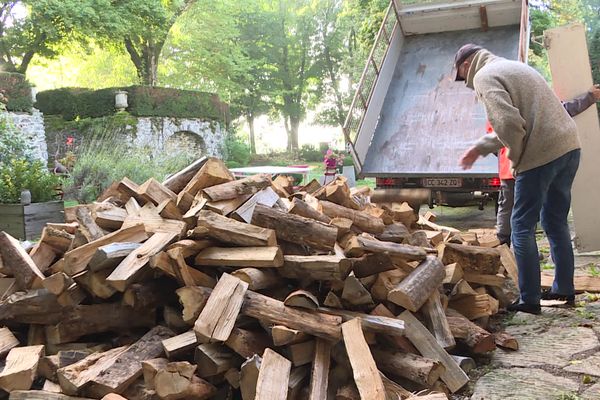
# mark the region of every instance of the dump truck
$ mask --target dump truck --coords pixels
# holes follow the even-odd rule
[[[422,1],[417,4],[404,4],[399,0],[391,0],[361,77],[344,126],[344,134],[358,177],[376,177],[376,188],[372,200],[378,202],[407,201],[414,207],[420,204],[458,206],[478,204],[481,208],[490,200],[496,200],[500,187],[496,156],[479,159],[471,170],[463,171],[459,164],[460,157],[486,130],[486,117],[482,105],[477,101],[475,93],[460,82],[455,82],[452,72],[455,52],[465,43],[476,43],[505,58],[525,61],[529,42],[527,1],[523,0],[488,0]]]

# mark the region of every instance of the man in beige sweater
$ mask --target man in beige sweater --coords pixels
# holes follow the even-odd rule
[[[574,287],[573,283],[574,259],[567,219],[571,200],[571,187],[579,165],[580,147],[575,123],[541,75],[526,64],[501,58],[476,45],[468,44],[460,48],[455,57],[456,80],[465,81],[467,87],[474,89],[479,99],[483,104],[495,134],[485,135],[472,147],[466,151],[460,162],[464,169],[470,168],[477,159],[506,147],[515,177],[515,194],[513,214],[511,219],[512,233],[511,237],[519,271],[520,300],[509,306],[509,310],[540,314],[540,299],[553,299],[566,300],[568,304],[574,304]],[[550,242],[552,258],[556,265],[555,281],[551,290],[541,293],[540,268],[535,233],[535,228],[541,214],[542,225]]]

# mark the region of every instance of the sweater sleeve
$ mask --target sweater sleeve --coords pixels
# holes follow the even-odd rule
[[[514,106],[510,95],[503,85],[497,78],[490,76],[476,76],[474,86],[478,96],[483,103],[487,116],[497,135],[498,149],[504,144],[509,150],[507,156],[514,163],[518,163],[520,157],[523,151],[524,143],[526,136],[526,123],[521,114],[518,108]]]
[[[475,144],[475,148],[476,147],[481,156],[486,156],[492,153],[496,153],[504,146],[495,133],[489,133],[491,134],[486,134],[480,137]]]
[[[575,117],[577,115],[581,113],[591,106],[591,105],[595,103],[595,100],[592,92],[588,92],[585,94],[577,97],[569,101],[563,102],[563,106],[571,117]]]

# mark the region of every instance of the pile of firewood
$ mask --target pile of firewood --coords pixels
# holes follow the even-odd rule
[[[494,351],[496,345],[516,349],[516,341],[505,334],[492,334],[483,328],[508,298],[503,290],[507,277],[517,279],[511,250],[498,244],[488,230],[462,232],[435,224],[434,214],[418,215],[406,204],[370,204],[368,189],[350,190],[342,177],[323,187],[315,181],[296,189],[289,178],[262,175],[236,180],[220,160],[203,158],[161,184],[152,178],[140,186],[126,178],[110,187],[96,203],[66,209],[66,224],[47,224],[40,240],[29,250],[5,232],[0,233],[0,321],[0,353],[6,364],[0,373],[0,387],[14,399],[234,399],[255,400],[304,399],[443,399],[462,388],[469,379],[465,371],[475,364],[470,356]]]

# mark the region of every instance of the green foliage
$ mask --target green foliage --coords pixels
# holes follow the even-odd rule
[[[49,173],[42,161],[32,159],[31,149],[19,131],[14,127],[7,114],[3,112],[4,108],[0,106],[0,203],[19,203],[21,191],[27,188],[31,193],[33,202],[41,202],[52,200],[55,193],[55,189],[60,183],[60,179]]]
[[[305,161],[310,162],[315,162],[322,161],[324,156],[323,152],[317,150],[315,146],[311,144],[305,144],[301,146],[299,154],[300,158]]]
[[[61,115],[65,120],[69,120],[101,117],[115,114],[115,91],[124,90],[128,92],[129,111],[131,115],[143,117],[149,116],[158,117],[189,118],[200,118],[209,120],[228,121],[228,108],[226,104],[219,101],[218,97],[210,93],[144,86],[133,86],[124,88],[109,88],[97,90],[91,90],[79,88],[64,88],[39,92],[36,105],[45,115]]]
[[[81,203],[88,203],[94,201],[109,185],[126,177],[137,183],[141,184],[151,177],[160,181],[164,180],[167,176],[180,170],[186,166],[196,158],[196,154],[189,152],[181,151],[176,154],[153,154],[150,148],[142,149],[130,147],[123,143],[119,136],[106,133],[83,143],[76,151],[77,159],[70,176],[65,184],[65,194],[69,198],[75,199]]]
[[[6,107],[8,111],[25,112],[30,112],[33,105],[31,93],[31,86],[23,74],[0,72],[0,92],[2,92],[8,101]]]
[[[226,139],[225,146],[225,160],[228,167],[232,168],[239,167],[243,167],[247,166],[251,159],[251,154],[249,145],[234,134],[229,134]]]

